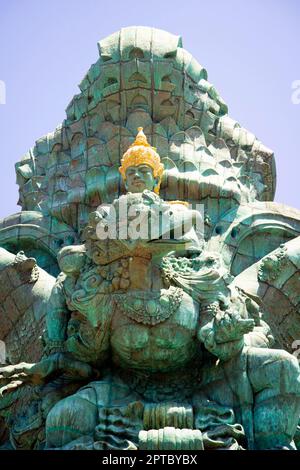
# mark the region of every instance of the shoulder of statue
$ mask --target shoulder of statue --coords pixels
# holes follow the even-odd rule
[[[187,208],[189,208],[189,203],[185,201],[177,200],[173,201],[167,201],[169,204],[174,205],[179,205],[183,206]]]

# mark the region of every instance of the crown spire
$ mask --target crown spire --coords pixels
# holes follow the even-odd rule
[[[147,138],[143,131],[143,127],[138,127],[137,129],[138,131],[138,135],[137,133],[134,143],[129,147],[140,146],[151,147],[147,140]]]

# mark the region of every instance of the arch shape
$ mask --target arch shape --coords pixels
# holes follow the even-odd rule
[[[144,53],[142,49],[137,47],[135,47],[131,49],[129,53],[129,57],[130,59],[134,59],[138,58],[139,59],[143,59],[144,57]]]

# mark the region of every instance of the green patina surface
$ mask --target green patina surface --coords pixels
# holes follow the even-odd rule
[[[28,449],[216,449],[294,449],[299,439],[297,432],[300,410],[300,371],[295,351],[300,334],[300,211],[273,201],[276,182],[274,154],[253,135],[228,115],[228,108],[208,79],[206,70],[183,48],[181,38],[154,28],[129,27],[99,41],[99,59],[91,66],[66,110],[66,120],[51,133],[41,137],[15,167],[22,211],[0,221],[0,338],[6,342],[7,364],[0,368],[0,442],[3,448]],[[125,203],[128,210],[138,207],[140,220],[162,212],[163,222],[155,224],[156,236],[135,238],[130,231],[126,237],[102,238],[98,234],[132,226],[121,210]],[[199,238],[192,204],[203,204],[203,232]],[[131,160],[121,176],[119,169],[127,154]],[[154,155],[159,154],[164,173],[157,171]],[[136,138],[137,127],[142,127],[150,145],[141,136]],[[166,219],[173,236],[166,237]],[[119,226],[113,216],[122,213]]]

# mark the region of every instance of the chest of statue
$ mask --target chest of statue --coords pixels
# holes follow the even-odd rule
[[[181,367],[189,361],[194,356],[196,349],[196,336],[199,306],[187,295],[180,289],[172,287],[155,292],[132,292],[116,296],[114,311],[111,326],[111,345],[114,362],[121,366],[142,369],[150,368],[152,370],[166,370],[170,367]]]
[[[129,318],[135,322],[146,325],[153,326],[163,322],[173,316],[178,309],[182,301],[183,293],[182,289],[172,286],[167,289],[162,289],[158,291],[129,291],[125,293],[114,295],[114,302],[116,311],[124,317]]]

